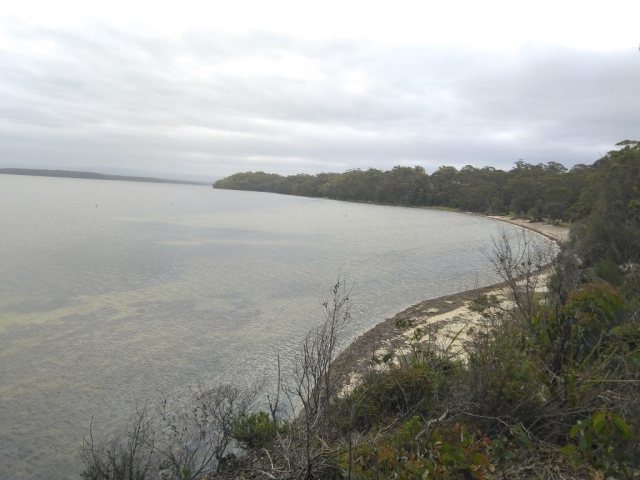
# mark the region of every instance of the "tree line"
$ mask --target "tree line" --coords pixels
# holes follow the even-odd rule
[[[340,173],[301,174],[288,176],[258,172],[237,173],[213,183],[215,188],[259,191],[313,197],[323,197],[341,200],[405,206],[443,206],[476,212],[499,213],[509,212],[526,213],[534,209],[541,213],[554,212],[558,217],[567,218],[572,216],[571,208],[579,202],[580,193],[587,183],[591,168],[579,164],[569,171],[557,162],[533,165],[520,160],[512,170],[508,172],[490,167],[478,168],[468,165],[459,170],[451,166],[443,166],[430,175],[420,166],[411,167],[397,166],[387,171],[371,168],[367,170],[355,169]]]
[[[460,169],[444,165],[429,175],[422,166],[397,166],[387,171],[371,168],[367,170],[355,169],[340,173],[301,174],[286,176],[258,171],[238,173],[219,180],[213,184],[213,188],[255,191],[391,205],[437,207],[443,207],[488,214],[509,214],[529,217],[533,221],[556,221],[583,222],[576,230],[582,238],[578,246],[586,259],[595,262],[604,259],[619,264],[633,260],[640,246],[638,226],[640,210],[640,142],[627,140],[617,144],[617,148],[590,165],[580,164],[568,169],[558,162],[531,164],[519,159],[511,170],[505,171],[491,167],[478,168],[468,165]]]

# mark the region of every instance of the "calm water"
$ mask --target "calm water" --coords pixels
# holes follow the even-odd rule
[[[0,479],[76,479],[82,467],[74,452],[93,417],[97,430],[106,431],[120,425],[134,411],[136,400],[154,396],[157,388],[177,394],[198,381],[247,381],[273,372],[273,361],[279,353],[286,361],[307,331],[322,319],[321,302],[339,272],[353,281],[353,323],[348,334],[353,337],[412,303],[492,282],[488,265],[480,251],[504,225],[478,217],[430,210],[365,205],[255,193],[213,190],[209,187],[27,177],[0,175]]]

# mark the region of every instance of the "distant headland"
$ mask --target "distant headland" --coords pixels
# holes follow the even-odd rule
[[[112,180],[137,182],[156,183],[181,184],[196,185],[209,185],[209,183],[180,180],[164,179],[160,178],[131,176],[111,175],[92,172],[42,169],[10,168],[0,168],[0,174],[53,177],[89,179]]]

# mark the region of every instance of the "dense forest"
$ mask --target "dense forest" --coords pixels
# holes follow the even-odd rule
[[[521,160],[508,172],[490,167],[477,168],[469,165],[459,170],[450,166],[443,166],[430,175],[421,167],[397,166],[387,172],[372,168],[365,170],[350,170],[344,173],[322,173],[315,175],[301,174],[289,176],[259,172],[238,173],[214,182],[214,188],[257,191],[393,205],[418,206],[445,206],[467,211],[499,214],[508,212],[573,221],[585,216],[594,208],[597,189],[604,187],[599,183],[604,180],[614,189],[628,187],[638,173],[637,156],[637,142],[625,141],[617,145],[623,148],[613,152],[591,165],[578,164],[569,170],[557,162],[533,165]]]
[[[540,221],[544,218],[548,221],[585,222],[576,228],[584,241],[580,242],[581,253],[594,262],[606,258],[620,264],[634,259],[640,243],[637,227],[638,215],[640,211],[640,142],[627,140],[617,144],[618,148],[590,165],[578,164],[569,170],[557,162],[533,165],[521,160],[508,172],[490,167],[478,168],[469,165],[459,170],[450,166],[443,166],[430,175],[420,166],[413,167],[397,166],[388,171],[373,169],[311,175],[303,174],[288,176],[258,172],[237,173],[213,183],[213,188],[256,191],[392,205],[444,207],[489,214],[510,214],[529,217],[534,221]]]
[[[233,384],[202,387],[186,401],[163,398],[143,405],[119,435],[100,440],[90,431],[79,450],[86,466],[83,477],[93,480],[240,478],[277,479],[471,479],[595,479],[640,478],[640,143],[627,141],[590,166],[580,165],[568,170],[559,164],[529,165],[519,161],[511,172],[488,169],[442,167],[430,176],[420,168],[397,167],[387,173],[376,170],[284,177],[259,172],[233,175],[216,183],[216,187],[267,191],[406,205],[438,205],[477,211],[528,213],[535,221],[541,216],[572,221],[570,240],[553,257],[526,234],[516,240],[502,234],[485,255],[502,278],[506,301],[491,293],[480,293],[468,306],[482,317],[482,325],[468,329],[461,349],[455,350],[434,331],[416,328],[412,319],[396,316],[395,328],[411,337],[410,349],[371,355],[370,368],[356,387],[345,393],[335,369],[336,344],[343,326],[349,321],[349,290],[339,278],[323,305],[324,323],[308,333],[293,361],[293,371],[282,372],[279,358],[273,360],[274,379],[267,387],[246,388]]]

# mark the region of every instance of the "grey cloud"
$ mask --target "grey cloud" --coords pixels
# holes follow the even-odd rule
[[[129,167],[144,170],[223,176],[238,170],[260,170],[290,173],[420,164],[432,171],[442,164],[510,167],[519,157],[531,162],[590,163],[621,139],[636,138],[640,117],[640,96],[636,95],[640,71],[638,56],[621,52],[607,54],[534,47],[510,55],[413,47],[382,48],[360,42],[313,42],[258,32],[237,38],[209,32],[191,32],[176,40],[122,31],[98,24],[89,31],[68,31],[20,26],[7,30],[18,43],[45,42],[53,46],[46,55],[0,50],[0,164],[64,168],[95,166]],[[288,78],[282,75],[233,76],[219,69],[228,63],[253,57],[276,62],[288,55],[306,60],[320,74],[307,78]],[[347,88],[354,76],[363,81],[361,94]]]

